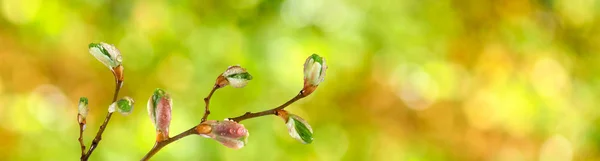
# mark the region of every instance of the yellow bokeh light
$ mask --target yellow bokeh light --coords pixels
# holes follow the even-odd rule
[[[34,20],[37,15],[37,13],[43,3],[39,0],[3,0],[2,3],[2,11],[4,18],[5,18],[11,22],[19,25],[28,23]]]

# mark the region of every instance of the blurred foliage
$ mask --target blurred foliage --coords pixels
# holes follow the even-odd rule
[[[203,98],[207,95],[216,77],[230,65],[241,64],[255,77],[244,89],[225,88],[216,92],[211,103],[212,114],[209,118],[218,120],[278,106],[294,96],[302,87],[302,65],[306,57],[315,52],[326,58],[329,68],[326,79],[315,93],[289,107],[289,111],[305,118],[314,128],[314,143],[304,145],[289,137],[283,121],[275,117],[263,117],[243,122],[250,131],[249,145],[239,150],[231,150],[212,140],[199,137],[188,137],[168,146],[155,156],[155,160],[503,160],[600,160],[600,113],[598,109],[600,90],[600,33],[599,22],[600,0],[423,0],[419,1],[399,0],[277,0],[124,1],[91,0],[73,1],[43,0],[0,0],[0,147],[0,158],[8,160],[74,160],[79,157],[77,114],[77,101],[80,96],[88,97],[91,109],[84,137],[88,146],[104,118],[114,89],[112,73],[87,52],[88,43],[102,41],[114,44],[122,51],[125,70],[125,82],[120,96],[131,96],[137,103],[132,115],[113,117],[92,160],[138,160],[151,148],[154,140],[154,129],[145,110],[146,102],[155,88],[162,88],[171,93],[174,103],[171,130],[173,134],[183,131],[199,122],[203,111]]]

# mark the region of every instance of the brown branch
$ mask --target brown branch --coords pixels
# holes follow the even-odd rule
[[[84,143],[83,140],[83,135],[82,137],[83,133],[85,124],[83,123],[79,123],[79,136],[78,140],[80,144],[81,148],[81,154],[82,158],[79,159],[83,159],[84,154],[85,156],[85,148],[86,148]]]
[[[207,118],[210,113],[209,106],[210,100],[215,91],[221,87],[217,84],[215,84],[207,97],[204,98],[205,106],[205,111],[203,116],[201,120],[201,123],[206,121]]]
[[[283,110],[286,107],[298,100],[305,97],[306,96],[301,93],[303,92],[300,92],[300,93],[290,100],[283,104],[275,108],[259,112],[254,113],[250,112],[247,112],[243,115],[234,118],[230,118],[228,119],[239,123],[240,122],[247,119],[264,116],[267,115],[277,115],[277,111],[279,110]]]
[[[148,160],[159,151],[164,147],[169,144],[180,139],[193,134],[198,134],[197,130],[196,129],[196,125],[188,130],[181,133],[173,137],[162,141],[156,142],[155,143],[152,149],[140,160],[145,161],[147,161]]]
[[[190,128],[190,129],[179,134],[174,137],[161,141],[155,142],[153,147],[140,161],[146,161],[150,159],[154,155],[164,147],[171,143],[189,135],[194,134],[199,134],[198,129],[200,125]],[[248,119],[263,116],[272,114],[277,115],[276,111],[281,110],[300,99],[306,97],[301,92],[290,100],[283,104],[275,108],[255,113],[248,112],[241,116],[233,118],[228,118],[231,120],[237,122]],[[208,101],[216,89],[220,86],[216,85],[211,91],[208,97],[204,99],[206,103],[206,111],[208,111]],[[205,112],[206,117],[210,112]],[[203,123],[205,118],[203,116]]]
[[[83,161],[87,161],[92,153],[98,145],[102,138],[102,135],[111,118],[112,114],[112,113],[109,112],[106,117],[104,121],[91,144],[87,153],[81,157],[81,160]],[[117,78],[116,82],[116,86],[115,91],[113,97],[113,99],[111,103],[116,101],[119,92],[122,84],[122,80],[118,80]]]
[[[148,160],[164,147],[171,143],[189,135],[194,134],[209,133],[211,128],[202,128],[202,123],[206,121],[207,118],[210,113],[209,106],[210,100],[215,91],[220,88],[226,85],[224,82],[224,77],[219,76],[216,83],[213,87],[208,96],[204,98],[205,104],[205,112],[201,120],[201,124],[198,125],[191,128],[190,129],[179,134],[174,137],[163,140],[162,141],[157,139],[153,147],[140,161],[146,161]],[[294,97],[285,103],[275,108],[255,113],[247,112],[244,115],[233,118],[228,119],[236,122],[240,122],[244,120],[267,115],[278,115],[278,111],[282,110],[293,103],[307,96],[308,94],[304,92],[305,90],[303,89]]]

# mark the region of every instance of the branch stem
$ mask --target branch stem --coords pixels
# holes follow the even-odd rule
[[[188,130],[181,133],[171,138],[161,141],[155,142],[153,147],[140,161],[146,161],[150,159],[154,155],[164,147],[171,143],[189,135],[194,134],[199,134],[196,128],[201,125],[192,127]],[[285,103],[275,108],[255,113],[247,112],[244,115],[233,118],[228,118],[231,120],[237,122],[248,119],[263,116],[272,114],[277,115],[276,111],[281,110],[300,99],[305,97],[301,91],[300,93]],[[209,100],[214,92],[220,86],[216,85],[211,91],[209,95],[204,99],[206,103],[206,111],[210,111],[208,109]],[[211,112],[206,112],[202,120],[205,121],[205,117]]]
[[[83,133],[85,125],[84,123],[79,123],[79,136],[78,140],[80,144],[81,148],[81,156],[83,157],[79,159],[82,159],[85,154],[85,148],[86,148],[84,143],[83,140]]]
[[[180,139],[193,134],[197,134],[196,127],[196,125],[188,130],[181,133],[173,137],[162,141],[156,142],[155,143],[152,149],[140,160],[145,161],[147,161],[148,160],[164,147],[169,144]]]
[[[87,161],[91,155],[98,145],[102,138],[102,135],[108,124],[111,118],[112,114],[112,113],[108,112],[106,117],[104,121],[91,144],[88,151],[85,155],[82,156],[81,160],[83,161]],[[122,85],[122,81],[118,80],[116,82],[116,86],[112,101],[111,103],[116,101],[119,92]]]
[[[205,111],[203,116],[201,120],[201,122],[205,122],[207,120],[208,116],[210,113],[209,106],[210,100],[215,91],[220,87],[218,84],[215,84],[207,97],[204,98],[205,106]]]
[[[300,92],[300,93],[290,100],[283,104],[275,108],[259,112],[254,113],[250,112],[246,112],[246,113],[240,116],[234,118],[230,118],[228,119],[239,123],[240,122],[247,119],[264,116],[267,115],[277,115],[277,111],[280,110],[282,110],[291,104],[295,102],[300,99],[305,97],[306,96],[301,93],[303,92]]]

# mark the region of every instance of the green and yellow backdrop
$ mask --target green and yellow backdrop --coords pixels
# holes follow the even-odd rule
[[[513,161],[524,160],[600,160],[600,0],[424,0],[420,1],[402,0],[277,0],[121,1],[99,0],[0,0],[0,156],[1,160],[78,160],[80,153],[78,141],[77,104],[80,96],[88,96],[91,110],[84,138],[88,146],[104,118],[114,90],[113,77],[109,70],[88,53],[88,43],[101,41],[113,44],[122,51],[126,79],[120,94],[136,100],[135,110],[128,116],[114,115],[92,160],[138,160],[152,147],[155,137],[154,128],[146,112],[146,102],[155,88],[162,88],[171,93],[174,103],[171,133],[176,134],[197,124],[202,116],[204,104],[202,99],[208,94],[216,77],[230,65],[242,65],[255,77],[246,88],[238,89],[229,87],[217,91],[212,99],[210,119],[223,119],[278,106],[294,96],[302,87],[302,66],[307,56],[316,53],[326,58],[329,67],[325,80],[312,95],[290,106],[288,110],[305,118],[314,128],[313,144],[304,145],[289,137],[283,121],[273,116],[243,121],[250,132],[249,145],[239,150],[229,149],[212,140],[197,136],[185,138],[166,147],[155,156],[153,160],[405,160],[409,161],[466,160]]]

